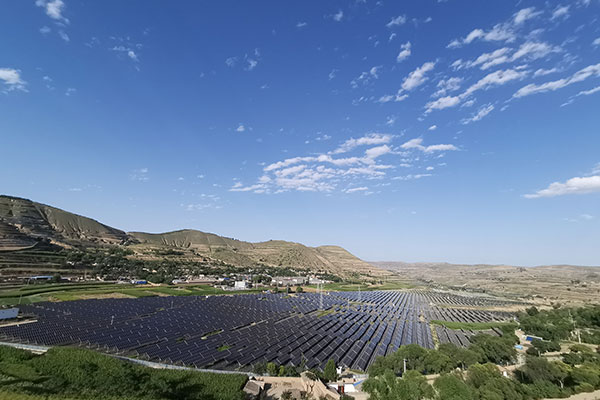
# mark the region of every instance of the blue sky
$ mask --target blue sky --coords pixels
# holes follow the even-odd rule
[[[0,192],[46,203],[94,218],[121,229],[156,232],[192,228],[250,241],[284,239],[312,245],[339,244],[365,260],[438,261],[530,265],[562,263],[600,265],[600,114],[600,1],[434,1],[404,2],[367,0],[302,2],[5,0],[0,15]]]

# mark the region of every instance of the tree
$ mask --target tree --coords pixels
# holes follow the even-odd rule
[[[392,371],[388,370],[382,375],[375,377],[371,377],[366,380],[363,385],[363,389],[370,395],[370,400],[411,400],[432,399],[434,396],[433,388],[428,384],[426,378],[418,372],[412,370],[405,373],[402,378],[398,378]]]
[[[278,369],[276,364],[272,362],[268,362],[266,366],[267,373],[271,376],[277,376],[278,374]]]
[[[542,381],[550,382],[554,384],[558,384],[562,387],[564,387],[564,381],[567,377],[569,373],[569,369],[567,365],[561,362],[550,362],[546,359],[541,357],[528,357],[524,366],[519,370],[520,374],[517,374],[525,383],[534,383]]]
[[[303,288],[300,286],[299,285],[296,289],[296,293],[301,293],[303,292]]]
[[[337,377],[336,365],[334,360],[333,359],[329,359],[324,369],[323,375],[324,379],[328,381],[329,382],[337,381],[338,375]]]
[[[470,349],[480,354],[483,362],[491,362],[497,364],[503,364],[512,362],[516,357],[516,350],[512,342],[512,338],[497,337],[485,334],[479,334],[472,337]]]
[[[437,392],[437,398],[441,400],[472,400],[473,396],[469,387],[462,378],[454,374],[443,374],[434,381],[434,387]]]
[[[458,368],[465,369],[479,361],[480,355],[472,350],[465,348],[457,346],[451,343],[445,343],[439,345],[438,350],[439,351],[447,355],[453,362],[453,367]]]

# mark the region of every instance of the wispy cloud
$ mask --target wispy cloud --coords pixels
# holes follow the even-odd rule
[[[551,20],[561,19],[565,19],[569,17],[570,16],[569,12],[570,6],[566,5],[568,6],[557,6],[553,12],[552,15]]]
[[[149,169],[145,167],[133,170],[130,174],[130,179],[133,180],[142,182],[146,182],[150,179],[148,175],[149,171]]]
[[[478,121],[482,119],[494,110],[494,106],[490,104],[482,106],[475,114],[473,114],[470,118],[466,118],[461,121],[461,123],[465,125],[474,122]]]
[[[539,93],[561,89],[574,83],[581,82],[592,76],[600,76],[600,64],[590,65],[578,71],[569,77],[540,84],[529,84],[523,87],[516,92],[513,97],[517,98]]]
[[[464,92],[457,96],[446,96],[430,102],[425,105],[426,113],[429,113],[435,110],[439,110],[456,106],[479,90],[487,90],[493,87],[500,86],[512,81],[524,78],[529,72],[525,70],[508,69],[506,70],[499,70],[489,74],[479,80],[464,91]]]
[[[389,134],[371,133],[359,138],[351,138],[347,140],[335,150],[330,153],[333,154],[339,154],[351,151],[355,148],[361,146],[373,145],[386,144],[392,140],[393,136]]]
[[[338,12],[332,15],[332,19],[337,22],[338,22],[342,21],[344,14],[342,10],[339,10]]]
[[[401,15],[391,19],[389,23],[386,24],[386,27],[391,28],[402,25],[406,23],[407,19],[405,15]]]
[[[425,146],[422,144],[424,139],[420,138],[415,138],[403,143],[400,147],[407,150],[414,149],[421,151],[425,153],[429,153],[445,151],[457,151],[458,149],[457,147],[451,144],[440,144]]]
[[[401,62],[408,58],[411,54],[411,43],[412,42],[408,41],[400,46],[401,50],[397,56],[396,60],[398,61],[396,62]]]

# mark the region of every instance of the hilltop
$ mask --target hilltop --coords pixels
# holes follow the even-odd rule
[[[242,267],[268,266],[317,271],[343,277],[363,275],[375,276],[387,274],[384,270],[364,262],[341,247],[335,246],[310,247],[299,243],[277,240],[252,243],[191,229],[162,233],[128,232],[103,224],[93,219],[75,214],[50,206],[21,198],[1,195],[0,200],[0,249],[5,259],[0,259],[0,269],[32,267],[33,250],[46,249],[50,246],[53,250],[70,249],[79,251],[89,249],[118,248],[127,249],[130,258],[146,261],[168,260],[181,263],[214,263]],[[60,261],[47,261],[43,263],[58,269]],[[18,257],[23,254],[27,256],[25,261]]]

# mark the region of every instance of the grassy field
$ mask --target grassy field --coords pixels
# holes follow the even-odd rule
[[[19,288],[12,288],[5,290],[0,290],[0,305],[8,305],[29,304],[42,301],[68,301],[94,298],[117,297],[130,297],[135,298],[153,296],[177,296],[210,295],[239,294],[261,292],[263,288],[235,291],[224,290],[206,285],[182,286],[160,286],[93,283],[95,284],[60,284],[26,285]]]
[[[0,305],[8,305],[29,304],[44,301],[68,301],[95,298],[118,297],[126,297],[135,298],[153,296],[191,296],[259,293],[266,289],[262,287],[236,291],[224,290],[207,285],[183,285],[179,286],[169,285],[154,286],[148,285],[136,285],[95,282],[91,283],[29,284],[18,287],[13,286],[5,289],[0,289]],[[395,281],[376,285],[347,283],[332,283],[324,285],[324,291],[355,291],[359,290],[363,291],[384,290],[399,290],[414,287],[402,282]],[[318,289],[316,285],[304,286],[306,291],[314,291]]]
[[[390,282],[386,282],[382,284],[378,284],[372,285],[361,283],[362,284],[354,283],[348,283],[344,282],[340,283],[331,283],[323,285],[323,289],[327,291],[357,291],[359,290],[364,291],[387,290],[399,290],[412,288],[415,286],[403,282],[395,281]],[[307,288],[316,290],[318,286],[314,285],[308,285]]]

